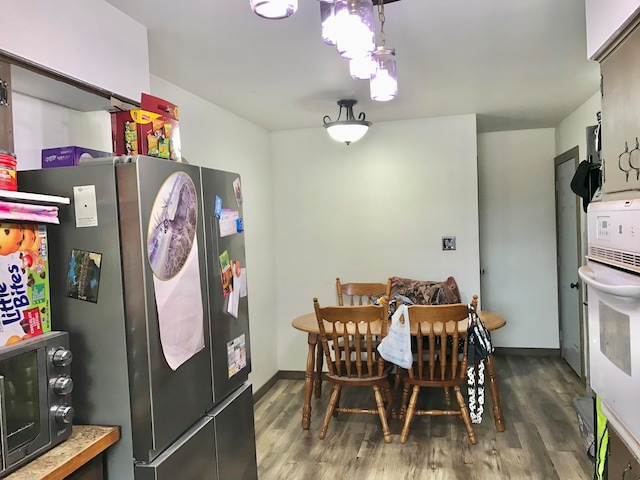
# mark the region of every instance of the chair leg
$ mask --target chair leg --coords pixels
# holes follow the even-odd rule
[[[386,443],[391,443],[391,435],[386,416],[386,411],[384,407],[382,396],[380,389],[377,385],[373,385],[374,394],[382,427],[383,436]]]
[[[319,434],[319,439],[324,439],[326,435],[329,423],[333,414],[341,390],[341,386],[339,384],[335,384],[333,388],[330,400],[325,415],[324,421],[321,427]]]
[[[396,391],[398,390],[402,381],[403,371],[405,370],[400,367],[396,367],[396,372],[394,380],[394,387]]]
[[[394,419],[397,418],[394,402],[390,386],[388,383],[383,386],[383,392],[386,398],[388,414]]]
[[[416,405],[419,391],[420,387],[418,385],[414,385],[410,401],[406,412],[406,416],[402,430],[400,439],[401,443],[405,443],[408,437],[409,427],[415,412]],[[406,383],[405,386],[408,392],[408,386]]]
[[[337,418],[339,413],[337,409],[339,408],[342,389],[341,387],[340,389],[337,396],[335,404],[335,407],[333,411],[333,416]]]
[[[407,406],[409,398],[409,384],[405,383],[403,387],[402,399],[401,404],[400,415],[399,417],[401,420],[404,419],[407,411]]]
[[[314,393],[316,398],[321,398],[322,380],[322,374],[324,359],[324,354],[321,342],[319,342],[316,347],[316,365],[315,384]]]
[[[454,388],[458,404],[460,408],[461,414],[462,419],[466,427],[470,443],[475,445],[477,443],[477,439],[475,433],[471,420],[468,408],[462,394],[459,386],[454,386]]]

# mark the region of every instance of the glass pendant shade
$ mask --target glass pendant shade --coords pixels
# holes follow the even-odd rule
[[[269,19],[279,19],[286,18],[292,15],[296,12],[298,5],[298,0],[251,0],[250,3],[252,11],[261,17]]]
[[[319,0],[322,31],[322,37],[324,42],[329,45],[334,46],[336,45],[335,23],[334,6],[334,0]]]
[[[358,121],[355,121],[359,123],[352,123],[345,121],[341,122],[334,122],[337,124],[325,126],[331,138],[339,142],[343,142],[348,145],[361,139],[368,132],[369,125],[363,124]]]
[[[393,100],[398,96],[395,50],[382,47],[378,47],[372,55],[372,58],[375,66],[375,70],[370,79],[370,92],[372,100],[381,102]]]
[[[373,4],[372,0],[337,0],[334,7],[336,42],[337,49],[339,53],[343,58],[350,59],[363,57],[374,50],[375,46],[375,35],[373,23]]]
[[[364,79],[369,80],[374,72],[376,65],[369,54],[364,57],[351,59],[349,63],[351,77],[354,79]]]
[[[353,106],[358,102],[355,100],[339,100],[338,104],[340,108],[337,121],[331,121],[330,116],[325,116],[323,120],[324,126],[331,137],[338,142],[343,142],[348,145],[353,142],[360,140],[367,132],[369,127],[371,126],[371,122],[365,120],[365,115],[362,111],[356,120],[353,113]],[[341,120],[343,108],[346,110],[346,119]]]

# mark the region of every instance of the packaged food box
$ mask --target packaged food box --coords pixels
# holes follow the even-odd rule
[[[46,225],[40,224],[0,223],[0,348],[30,337],[51,331],[48,257],[46,235]]]
[[[141,109],[117,112],[112,112],[111,117],[113,148],[115,155],[144,155],[177,161],[181,161],[181,154],[180,135],[178,121],[178,106],[157,97],[142,94]]]
[[[42,157],[41,164],[42,168],[70,166],[75,166],[79,164],[82,159],[89,158],[108,157],[113,155],[113,153],[90,149],[84,147],[74,146],[68,146],[64,147],[60,147],[45,149],[42,150]]]

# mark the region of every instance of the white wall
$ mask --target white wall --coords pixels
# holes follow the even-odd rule
[[[556,156],[565,152],[577,145],[579,148],[580,160],[586,160],[586,128],[597,124],[597,112],[601,111],[601,94],[597,92],[567,117],[556,127],[555,140],[555,148]]]
[[[587,44],[587,57],[592,58],[603,48],[614,40],[618,35],[632,20],[637,14],[640,9],[640,0],[585,0]]]
[[[3,24],[0,30],[0,49],[57,72],[139,102],[141,92],[147,92],[149,88],[149,68],[147,34],[146,28],[103,0],[57,0],[53,2],[48,0],[3,0],[2,5],[2,16]]]
[[[151,93],[178,105],[180,110],[180,126],[182,154],[192,164],[236,172],[240,174],[242,182],[249,302],[252,367],[251,379],[256,390],[277,373],[276,350],[276,329],[275,304],[276,292],[274,278],[275,266],[274,257],[273,190],[271,166],[269,159],[269,132],[160,78],[151,76]]]
[[[45,148],[49,148],[75,145],[107,152],[112,152],[110,115],[107,111],[97,112],[81,112],[25,95],[13,92],[13,107],[14,147],[18,163],[18,170],[24,170],[37,169],[41,167],[41,151]]]
[[[312,299],[317,296],[322,304],[336,304],[335,278],[358,282],[385,282],[389,276],[396,275],[425,280],[443,280],[451,274],[457,279],[463,299],[470,299],[479,289],[478,206],[476,164],[476,121],[474,115],[375,123],[362,140],[349,146],[331,141],[324,128],[273,132],[271,153],[273,166],[275,253],[276,269],[273,279],[277,287],[278,365],[280,370],[304,370],[306,355],[306,335],[291,328],[291,322],[296,316],[313,311]],[[457,236],[457,251],[441,251],[442,236]]]
[[[481,245],[482,265],[486,272],[482,279],[483,308],[504,315],[508,326],[493,333],[495,344],[501,347],[532,348],[559,348],[556,259],[554,169],[554,129],[527,130],[487,133],[478,135],[478,169],[480,200]]]

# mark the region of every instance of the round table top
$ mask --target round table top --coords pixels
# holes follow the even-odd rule
[[[315,312],[304,314],[292,320],[292,326],[297,329],[304,332],[317,334],[320,333],[316,317]],[[478,311],[478,315],[482,320],[489,331],[496,330],[502,327],[506,324],[506,320],[501,316],[495,313],[487,311]],[[382,333],[379,322],[371,323],[371,330],[374,335]],[[467,320],[466,318],[460,322],[459,327],[460,331],[466,331]]]

